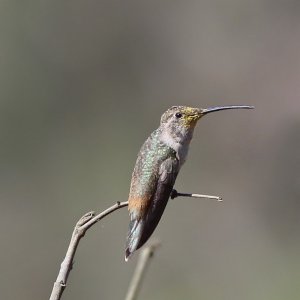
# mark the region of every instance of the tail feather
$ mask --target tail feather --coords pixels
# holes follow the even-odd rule
[[[125,261],[128,261],[129,258],[133,253],[135,251],[144,245],[152,234],[157,226],[160,220],[167,203],[168,199],[167,197],[164,201],[158,201],[154,200],[151,206],[148,211],[142,218],[134,211],[130,212],[131,218],[127,239],[126,245],[125,256]],[[167,195],[169,195],[171,190],[169,190]]]
[[[144,221],[141,219],[133,219],[132,221],[131,219],[129,226],[129,230],[126,243],[125,257],[125,261],[128,261],[129,258],[133,253],[135,251],[140,247],[140,242],[144,226]]]

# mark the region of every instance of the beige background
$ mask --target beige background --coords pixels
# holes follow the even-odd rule
[[[115,202],[127,199],[131,173],[139,148],[145,139],[158,125],[161,113],[170,106],[177,104],[205,107],[228,104],[248,104],[257,106],[255,111],[227,111],[209,115],[197,127],[189,158],[178,178],[176,188],[181,191],[220,194],[225,199],[222,204],[208,200],[180,199],[170,203],[154,236],[163,242],[147,275],[140,299],[187,299],[258,300],[295,299],[299,298],[300,202],[300,138],[300,8],[299,1],[235,0],[191,1],[64,1],[31,1],[2,0],[0,4],[0,199],[1,203],[0,216],[1,253],[0,299],[47,299],[69,241],[73,225],[82,214],[91,210],[101,211]],[[137,256],[128,263],[124,262],[124,245],[128,222],[127,210],[123,209],[90,230],[79,248],[64,299],[123,299]]]

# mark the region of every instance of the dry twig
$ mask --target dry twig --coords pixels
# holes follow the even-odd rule
[[[159,245],[159,243],[152,243],[143,249],[140,253],[136,268],[135,269],[131,282],[129,286],[125,300],[136,300],[137,298],[138,293],[141,287],[142,282],[147,268],[149,264],[151,259],[153,256],[156,249]]]
[[[74,258],[80,239],[84,236],[86,231],[92,226],[100,220],[114,211],[119,209],[128,205],[128,201],[124,202],[118,202],[114,205],[99,214],[95,216],[94,212],[90,212],[81,217],[81,218],[77,223],[72,234],[71,240],[65,257],[61,265],[59,273],[53,287],[51,295],[49,300],[57,300],[61,299],[61,296],[66,286],[69,274],[72,268]]]
[[[87,230],[99,221],[113,212],[123,207],[128,206],[128,201],[123,202],[118,202],[104,211],[95,216],[95,212],[90,212],[83,215],[77,223],[73,231],[66,255],[61,265],[59,273],[53,287],[50,298],[49,300],[60,300],[63,292],[66,287],[67,282],[69,274],[72,268],[75,254],[79,243],[81,239],[85,234]],[[179,193],[175,190],[173,190],[171,196],[172,200],[173,199],[180,196],[186,197],[205,198],[217,199],[219,201],[222,199],[219,197],[206,195],[194,194]]]

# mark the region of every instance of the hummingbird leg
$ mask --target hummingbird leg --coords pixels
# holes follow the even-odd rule
[[[171,192],[170,197],[172,200],[176,198],[177,196],[178,198],[178,194],[177,190],[173,189]]]

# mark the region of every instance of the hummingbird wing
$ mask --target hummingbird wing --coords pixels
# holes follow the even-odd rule
[[[128,260],[129,256],[146,242],[152,234],[160,220],[169,198],[175,182],[180,166],[175,154],[166,158],[159,163],[154,174],[155,179],[149,178],[147,184],[152,192],[153,193],[147,193],[147,192],[138,199],[129,197],[129,210],[131,219],[127,239],[125,260]]]

